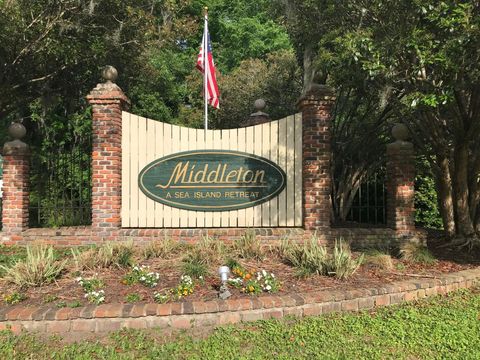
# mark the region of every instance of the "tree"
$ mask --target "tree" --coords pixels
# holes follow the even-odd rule
[[[454,243],[469,245],[480,244],[480,147],[478,140],[480,133],[480,7],[479,1],[378,1],[361,8],[361,2],[345,16],[352,18],[363,16],[364,27],[348,33],[352,53],[370,77],[399,90],[404,94],[403,100],[397,104],[410,128],[417,146],[429,158],[435,177],[441,214],[445,231],[450,238],[455,239]],[[403,21],[397,20],[400,15]]]

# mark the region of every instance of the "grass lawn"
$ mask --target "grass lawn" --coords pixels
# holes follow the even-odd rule
[[[166,343],[155,331],[120,331],[101,341],[64,344],[58,339],[43,341],[31,335],[15,336],[8,332],[0,332],[0,359],[41,359],[45,358],[66,359],[313,359],[480,359],[480,288],[472,291],[460,291],[450,295],[422,301],[409,305],[403,305],[380,309],[372,313],[364,312],[356,314],[335,314],[298,320],[293,319],[262,321],[217,329],[205,339],[193,339],[184,334]]]

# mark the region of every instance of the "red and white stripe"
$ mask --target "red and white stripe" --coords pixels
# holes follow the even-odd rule
[[[213,59],[212,48],[208,32],[207,25],[207,21],[205,21],[205,29],[199,54],[198,55],[196,67],[206,76],[207,88],[208,98],[207,96],[208,103],[212,106],[217,109],[219,108],[219,93],[218,86],[216,78],[216,70],[215,65]],[[204,49],[206,46],[208,50],[206,58],[205,59]],[[205,68],[207,69],[205,72]]]

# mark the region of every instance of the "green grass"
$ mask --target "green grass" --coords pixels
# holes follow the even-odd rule
[[[51,339],[47,343],[30,334],[15,336],[6,331],[0,333],[0,358],[73,359],[279,359],[478,359],[480,355],[480,290],[472,291],[460,291],[446,297],[439,297],[414,304],[383,308],[372,314],[365,312],[357,314],[335,314],[298,320],[291,319],[262,321],[218,329],[205,339],[196,340],[184,334],[167,343],[162,343],[162,334],[154,331],[121,331],[113,334],[104,341],[86,342],[64,345],[57,339]]]
[[[8,267],[14,264],[16,261],[25,259],[26,255],[26,251],[24,247],[18,247],[14,246],[8,247],[0,245],[0,264]],[[4,270],[0,268],[0,278],[5,274]]]

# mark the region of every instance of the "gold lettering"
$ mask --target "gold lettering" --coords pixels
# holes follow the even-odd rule
[[[247,170],[244,174],[243,179],[243,183],[251,183],[254,177],[254,174],[252,170]],[[250,175],[251,176],[249,180],[247,180],[247,175]]]
[[[181,177],[181,182],[185,182],[185,178],[188,168],[189,164],[188,160],[183,167],[182,169],[182,166],[183,162],[179,162],[175,167],[173,171],[169,180],[166,185],[158,184],[155,186],[164,189],[170,187],[172,183],[177,183],[180,179]]]
[[[194,177],[194,182],[197,183],[205,183],[205,179],[206,173],[208,170],[208,164],[205,164],[204,169],[197,172]],[[199,176],[201,176],[201,179],[199,179]]]
[[[254,177],[253,182],[257,184],[262,184],[264,183],[264,179],[265,171],[263,170],[257,170]],[[260,180],[259,178],[260,176]]]
[[[227,175],[226,179],[226,183],[233,183],[233,181],[231,179],[235,177],[237,175],[238,171],[234,170],[230,171]]]

